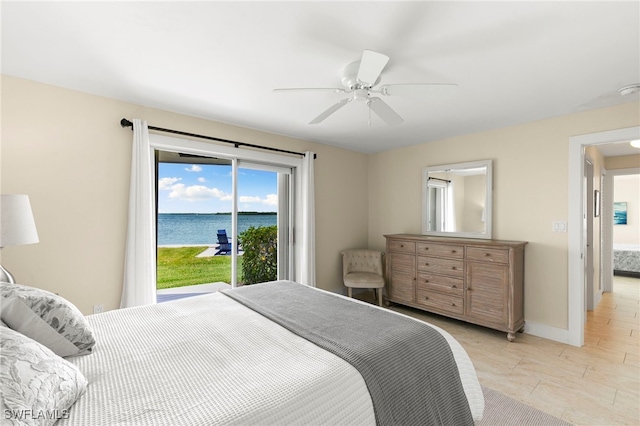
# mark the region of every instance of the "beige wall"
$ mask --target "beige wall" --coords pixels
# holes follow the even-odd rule
[[[40,239],[38,244],[5,248],[2,253],[2,264],[15,275],[19,282],[59,293],[77,305],[83,313],[91,313],[93,305],[103,303],[108,310],[119,306],[122,285],[124,245],[132,131],[119,126],[120,118],[143,118],[153,125],[297,151],[311,150],[319,154],[315,163],[316,181],[317,284],[320,288],[342,292],[340,249],[366,246],[368,227],[367,158],[364,154],[214,122],[2,75],[2,126],[1,193],[29,193]]]
[[[636,168],[640,167],[640,154],[636,155],[632,155],[613,157],[607,157],[605,160],[605,168],[608,170],[612,170],[632,168]]]
[[[476,232],[481,233],[485,231],[485,224],[483,220],[483,213],[486,195],[485,186],[486,188],[486,180],[484,175],[465,176],[465,204],[463,209],[464,215],[464,225],[462,229],[466,232]]]
[[[316,214],[318,287],[342,292],[339,252],[344,248],[365,247],[384,249],[384,234],[402,232],[421,233],[421,174],[424,166],[489,159],[494,160],[494,238],[526,241],[525,314],[527,320],[559,328],[567,328],[567,233],[552,233],[552,221],[567,221],[568,141],[571,136],[640,125],[639,105],[631,104],[591,111],[369,155],[186,116],[10,77],[2,75],[1,183],[2,193],[26,193],[30,195],[41,241],[35,245],[5,248],[1,262],[22,282],[59,293],[76,303],[84,313],[90,313],[94,304],[104,303],[108,310],[119,306],[121,288],[131,141],[131,130],[119,127],[120,118],[143,118],[153,125],[300,151],[309,149],[319,153],[316,162]]]
[[[369,247],[385,249],[384,233],[421,233],[421,175],[422,167],[488,159],[494,160],[494,239],[527,241],[525,268],[525,320],[548,326],[568,329],[568,290],[567,233],[552,232],[552,221],[568,221],[568,137],[640,125],[640,110],[637,103],[590,111],[428,143],[416,146],[379,153],[369,157]]]

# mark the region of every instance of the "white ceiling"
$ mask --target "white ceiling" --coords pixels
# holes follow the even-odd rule
[[[640,82],[640,1],[615,2],[359,2],[177,2],[2,2],[2,73],[167,110],[365,152],[380,151],[627,102],[640,102],[638,95],[623,97],[618,94],[619,87]],[[340,69],[359,58],[365,48],[384,53],[391,58],[382,75],[382,83],[457,83],[460,89],[454,94],[422,98],[384,97],[385,101],[406,121],[398,126],[388,126],[373,114],[369,125],[367,104],[353,101],[317,126],[307,123],[346,95],[333,93],[276,93],[271,89],[287,87],[340,87]]]

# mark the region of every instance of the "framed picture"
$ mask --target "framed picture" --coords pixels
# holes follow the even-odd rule
[[[594,193],[594,217],[599,217],[600,215],[600,192],[599,190],[595,190]]]
[[[613,202],[613,221],[614,225],[627,225],[627,202]]]

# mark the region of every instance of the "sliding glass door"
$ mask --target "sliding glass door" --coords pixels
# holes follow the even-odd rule
[[[156,220],[158,256],[157,267],[157,289],[167,289],[185,287],[199,292],[199,285],[224,282],[234,286],[292,277],[292,252],[290,248],[292,229],[292,169],[242,160],[167,151],[156,151],[156,166],[157,184],[156,199],[157,211]],[[247,263],[243,270],[245,258]]]

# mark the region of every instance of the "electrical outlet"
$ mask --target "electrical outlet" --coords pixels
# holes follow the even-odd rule
[[[104,305],[102,304],[98,304],[93,306],[93,313],[96,314],[104,312]]]

